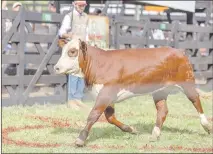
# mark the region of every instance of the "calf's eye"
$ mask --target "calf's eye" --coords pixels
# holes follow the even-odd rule
[[[76,55],[76,50],[69,50],[68,52],[68,56],[71,57],[77,56]]]

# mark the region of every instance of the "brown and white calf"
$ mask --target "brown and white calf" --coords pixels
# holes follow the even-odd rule
[[[114,104],[122,101],[131,97],[149,93],[152,94],[157,110],[157,114],[156,123],[153,129],[151,139],[156,140],[159,138],[162,126],[166,118],[168,111],[166,101],[169,93],[168,88],[171,87],[176,86],[180,87],[195,107],[200,117],[201,124],[208,133],[212,132],[212,128],[206,118],[203,111],[199,96],[195,88],[195,80],[192,68],[188,59],[184,52],[177,49],[166,47],[148,49],[144,48],[140,49],[125,49],[105,51],[97,47],[93,47],[78,39],[74,39],[66,44],[63,40],[59,40],[59,46],[63,48],[61,57],[55,66],[56,73],[61,74],[68,72],[74,74],[82,75],[85,79],[87,85],[93,85],[93,90],[97,92],[97,96],[95,104],[88,117],[86,126],[80,133],[80,134],[76,141],[76,146],[83,146],[88,136],[90,130],[93,125],[98,119],[104,113],[108,122],[118,127],[123,131],[133,133],[136,131],[131,127],[117,120],[114,113],[115,111]]]

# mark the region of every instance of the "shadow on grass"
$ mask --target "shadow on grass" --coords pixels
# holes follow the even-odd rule
[[[120,129],[115,126],[109,124],[109,125],[110,126],[101,128],[99,127],[93,127],[89,135],[88,141],[91,142],[96,140],[100,138],[105,139],[111,139],[124,136],[126,133],[127,132],[122,132]],[[162,133],[163,135],[163,132],[177,133],[186,134],[195,134],[203,137],[207,137],[209,135],[206,133],[198,133],[191,130],[186,129],[182,129],[171,127],[163,126],[162,131],[163,131]],[[154,126],[154,124],[142,124],[138,123],[138,124],[131,125],[138,130],[138,134],[136,135],[147,134],[151,135],[152,130]],[[82,128],[78,128],[80,129],[69,127],[71,128],[57,128],[52,132],[53,134],[70,133],[77,133],[77,134],[76,138],[80,132]]]

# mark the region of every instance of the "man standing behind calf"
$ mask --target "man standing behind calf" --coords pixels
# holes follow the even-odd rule
[[[88,16],[84,11],[87,4],[86,1],[77,1],[75,0],[73,3],[74,9],[73,7],[72,11],[65,15],[64,20],[63,18],[62,24],[59,30],[59,36],[64,39],[71,40],[73,36],[74,37],[77,37],[84,41],[86,41],[88,38],[88,20],[89,20]],[[84,81],[83,76],[82,76],[78,74],[69,74],[68,79],[68,106],[71,106],[77,108],[82,107],[86,107],[81,101],[83,97],[83,93],[85,85]]]

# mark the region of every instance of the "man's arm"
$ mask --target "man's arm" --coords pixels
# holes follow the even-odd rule
[[[65,39],[73,37],[72,36],[72,34],[71,33],[67,33],[67,32],[70,28],[71,22],[70,24],[71,21],[69,15],[65,15],[64,20],[63,18],[62,24],[59,30],[58,34],[60,37]]]

